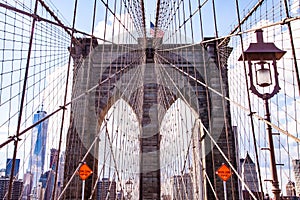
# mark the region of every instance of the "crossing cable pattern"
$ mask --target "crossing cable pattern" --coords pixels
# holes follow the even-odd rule
[[[61,48],[66,54],[67,56],[68,54],[67,49],[68,45],[66,45],[62,48]],[[63,40],[61,41],[68,41],[69,39],[62,39],[62,38],[63,34],[60,34],[60,36],[55,38],[58,38]],[[47,101],[54,98],[50,98],[46,95],[43,97],[46,98],[46,102]],[[45,108],[48,110],[46,106],[45,105],[45,101],[44,103],[41,99],[40,101],[41,104],[41,101],[44,105],[44,110]],[[13,100],[9,99],[6,104],[10,104],[13,102],[11,101]],[[55,44],[52,42],[57,40],[55,40],[51,41],[48,41],[48,44]],[[56,54],[51,54],[48,58],[54,57],[55,55]],[[38,59],[42,58],[42,56],[37,55],[36,59],[37,58]],[[9,40],[9,38],[5,36],[3,37],[5,40]],[[64,54],[60,54],[59,51],[56,50],[56,51],[58,54],[56,55],[62,55]],[[53,35],[54,32],[53,31],[49,31],[49,33]],[[23,37],[21,41],[22,41],[26,38],[22,35],[19,35]],[[32,115],[27,118],[31,121]],[[50,95],[54,95],[55,97],[55,93],[51,92]],[[13,120],[12,121],[9,117],[9,122],[10,124]],[[1,77],[3,81],[4,77],[3,74]],[[53,88],[57,90],[58,86],[54,87]],[[43,81],[43,79],[42,79],[38,79],[36,80]],[[0,100],[3,100],[4,96],[2,94],[2,99]],[[41,95],[36,95],[40,98],[41,98]],[[33,100],[34,99],[29,99],[29,102]],[[25,164],[22,166],[26,169]],[[2,30],[8,31],[8,29],[4,29]],[[60,79],[56,79],[58,80],[53,80],[56,82]],[[62,64],[56,63],[59,65],[64,65]],[[52,53],[50,50],[48,53]],[[36,84],[39,86],[42,84]],[[9,23],[5,21],[4,23]],[[43,39],[42,37],[43,41],[45,41],[44,38]],[[60,78],[60,76],[56,76],[59,78]],[[2,51],[5,52],[9,52],[7,51]],[[63,87],[63,82],[61,82],[62,84]],[[2,88],[1,91],[2,92],[3,92]],[[8,8],[6,11],[9,10]],[[17,13],[19,11],[18,9]],[[44,43],[47,44],[47,42]],[[4,62],[1,63],[4,64]],[[43,72],[42,69],[41,72]],[[6,88],[4,87],[3,87],[4,89]],[[4,91],[5,93],[7,92],[5,91]],[[35,108],[38,109],[38,108],[39,107]],[[59,123],[57,122],[56,122],[57,124]],[[16,60],[18,59],[13,59]],[[13,61],[12,59],[11,62]],[[13,83],[12,80],[11,82]],[[25,163],[26,161],[23,162]],[[18,4],[17,2],[16,4]],[[42,28],[41,30],[43,30]],[[24,43],[23,41],[22,43]],[[35,57],[33,58],[35,59]],[[46,61],[45,63],[47,63]],[[110,78],[109,76],[108,78]],[[43,85],[45,85],[44,83]],[[42,89],[41,91],[43,91]],[[13,96],[12,94],[11,96]],[[54,100],[53,102],[55,102]],[[56,107],[58,107],[57,105]],[[4,108],[3,106],[2,108]],[[62,110],[61,108],[60,110]],[[58,121],[60,121],[59,119]],[[30,130],[29,128],[28,130]],[[53,146],[52,144],[51,146]],[[5,32],[4,33],[5,35]],[[36,93],[36,90],[35,91]],[[24,146],[25,148],[25,145]],[[23,171],[24,173],[24,170]]]
[[[57,73],[56,80],[61,80],[62,85],[55,81],[49,75],[55,72],[55,66],[64,66],[68,53],[64,51],[67,46],[64,41],[68,41],[68,36],[63,30],[58,27],[52,26],[42,22],[37,24],[34,34],[31,25],[32,20],[37,21],[39,18],[30,18],[23,14],[2,7],[2,21],[3,29],[1,38],[3,46],[2,52],[1,85],[1,113],[3,113],[3,118],[1,118],[1,127],[6,129],[7,136],[11,136],[15,135],[17,140],[20,130],[24,128],[32,123],[33,114],[44,104],[44,108],[57,105],[60,95],[55,97],[51,87],[48,88],[46,82],[50,85],[55,85],[56,90],[60,90],[63,85],[64,79],[61,73]],[[30,146],[30,139],[26,136],[21,148],[15,141],[15,151],[23,152],[24,157],[28,159],[28,146]],[[18,1],[13,3],[16,8],[24,8],[28,11],[34,11],[34,4],[25,6],[23,2]],[[20,171],[24,173],[30,169],[25,163],[29,160],[23,160]],[[53,125],[59,122],[56,115],[50,125],[53,131],[54,129]],[[8,193],[12,192],[12,178],[10,178],[10,184]],[[34,13],[40,15],[41,8]],[[30,35],[33,36],[33,34],[36,36],[29,40]],[[26,113],[22,116],[22,109]],[[23,99],[20,98],[23,91]],[[44,17],[52,18],[49,15]],[[11,165],[14,166],[14,159]],[[51,97],[54,101],[49,101]],[[8,157],[12,158],[12,154]],[[11,149],[8,146],[7,150]],[[27,54],[32,56],[26,56]]]
[[[88,100],[84,102],[85,107],[96,105],[94,112],[98,113],[100,126],[103,120],[109,120],[112,125],[116,123],[109,117],[104,117],[105,114],[117,99],[117,97],[126,99],[128,95],[122,95],[109,90],[112,89],[121,89],[122,85],[116,85],[115,81],[116,81],[123,77],[125,72],[130,74],[131,65],[135,66],[142,57],[132,56],[126,57],[121,54],[130,55],[131,48],[127,48],[131,45],[125,45],[131,43],[134,38],[122,36],[122,31],[120,27],[114,26],[111,33],[115,33],[116,36],[112,35],[112,39],[115,37],[118,44],[123,44],[123,46],[118,45],[114,46],[110,46],[105,44],[101,45],[97,48],[95,48],[93,53],[95,56],[88,61],[79,66],[78,71],[76,74],[76,80],[75,85],[79,84],[79,88],[89,88],[93,82],[88,79],[82,79],[84,73],[90,73],[91,78],[99,73],[93,73],[94,67],[97,66],[100,68],[100,78],[95,77],[91,80],[103,79],[102,80],[114,75],[119,69],[126,69],[121,73],[111,79],[103,85],[99,85],[96,89],[96,95],[99,99],[95,98],[94,93],[90,93],[86,98]],[[121,191],[124,190],[124,180],[129,179],[128,175],[124,176],[127,172],[120,173],[121,171],[116,167],[117,165],[114,154],[112,153],[107,154],[106,152],[112,152],[112,142],[119,142],[123,135],[127,137],[127,133],[119,136],[120,139],[112,141],[108,138],[114,138],[116,137],[110,137],[106,130],[104,138],[100,134],[99,138],[104,140],[104,143],[100,142],[99,145],[100,152],[92,152],[98,150],[96,143],[93,151],[87,153],[93,154],[94,161],[100,159],[99,166],[100,173],[96,179],[97,180],[92,182],[92,188],[96,188],[98,184],[108,179],[111,180],[110,184],[117,183]],[[77,131],[81,136],[81,140],[79,148],[84,150],[89,145],[88,140],[94,138],[93,134],[99,131],[97,126],[91,126],[91,122],[86,122],[86,120],[91,121],[89,116],[93,113],[83,111],[85,116],[83,118],[74,116],[72,126],[77,128],[75,129],[71,129],[70,136],[74,135],[73,132]],[[72,155],[74,156],[74,152],[69,152],[69,168],[69,172],[67,172],[72,178],[67,179],[70,183],[79,166],[75,168],[73,167],[74,159]],[[98,164],[87,157],[86,162],[93,163],[93,170],[97,177],[97,172]],[[76,146],[77,139],[72,140],[74,144],[69,144],[74,150],[78,149]],[[132,24],[128,17],[122,13],[125,18],[125,24],[128,25]],[[124,9],[124,13],[128,7],[123,7],[121,1],[120,12]],[[70,187],[66,188],[71,191],[74,187],[74,183],[71,183]],[[75,195],[67,191],[63,194],[68,196]],[[121,158],[119,159],[122,161],[126,160],[123,154],[120,154]],[[80,182],[75,180],[75,187],[78,188]],[[89,137],[86,133],[86,129],[89,129],[91,134]],[[132,87],[136,85],[133,83],[129,90],[129,94],[131,94]],[[121,56],[116,59],[114,57],[117,53]],[[121,80],[121,84],[123,81],[128,84],[128,80]],[[108,20],[107,12],[104,20]],[[79,89],[73,92],[75,96]],[[74,106],[74,110],[78,110],[76,108],[77,102]],[[86,68],[84,65],[93,66]],[[89,123],[88,128],[84,123]],[[116,170],[112,172],[112,166]],[[134,30],[131,26],[129,30]],[[104,33],[104,40],[106,36],[106,33]],[[115,105],[114,108],[112,112],[115,112]],[[76,193],[77,197],[81,194]],[[135,83],[140,83],[136,81],[132,81]],[[105,21],[105,25],[106,27],[107,21]],[[124,149],[123,145],[120,149]],[[135,77],[129,75],[128,77]],[[135,99],[133,95],[131,98]],[[126,67],[126,61],[128,63]],[[89,70],[85,72],[87,68]],[[118,133],[122,133],[120,130]],[[111,176],[113,173],[115,176]],[[133,178],[134,176],[129,177]]]
[[[59,149],[55,167],[50,170],[50,174],[56,174],[47,177],[45,189],[50,187],[51,180],[62,183],[61,165],[64,160],[63,152],[67,150],[65,170],[68,176],[59,195],[58,185],[54,185],[51,198],[66,198],[69,194],[79,199],[81,183],[76,176],[81,162],[87,162],[95,173],[88,184],[87,198],[93,199],[100,184],[107,183],[109,191],[104,198],[108,198],[116,194],[115,187],[124,195],[124,185],[127,180],[132,180],[135,186],[139,185],[138,164],[139,141],[141,132],[138,127],[143,114],[143,105],[142,90],[138,89],[143,83],[144,72],[147,67],[145,55],[140,51],[139,38],[146,39],[146,12],[143,1],[93,1],[92,31],[80,29],[74,22],[72,27],[55,12],[50,1],[0,1],[1,31],[0,106],[1,113],[0,128],[5,130],[5,137],[1,146],[1,152],[5,158],[13,157],[13,165],[17,164],[15,158],[22,158],[19,173],[19,178],[28,171],[34,175],[35,171],[27,164],[35,152],[26,147],[34,145],[32,129],[42,122],[48,121],[47,153],[45,157],[50,157],[50,147]],[[239,156],[244,157],[247,151],[252,158],[256,157],[256,163],[261,171],[256,189],[269,193],[270,185],[262,180],[270,178],[268,153],[259,150],[267,145],[265,126],[268,122],[264,119],[260,100],[248,92],[247,72],[237,61],[244,47],[254,41],[253,30],[263,28],[265,38],[289,53],[278,63],[281,91],[271,102],[272,118],[270,125],[279,132],[281,136],[274,136],[278,163],[285,163],[287,168],[280,168],[280,188],[284,188],[286,180],[295,180],[292,171],[292,160],[299,158],[299,79],[297,53],[299,49],[298,35],[299,5],[296,1],[249,1],[249,11],[243,13],[238,8],[234,11],[242,15],[242,20],[236,20],[233,30],[227,35],[219,37],[218,3],[211,1],[198,2],[181,0],[167,1],[157,1],[156,30],[161,30],[165,34],[153,34],[158,40],[162,39],[162,43],[156,43],[154,70],[158,83],[164,86],[159,89],[158,96],[161,142],[161,162],[165,168],[161,170],[161,196],[171,194],[178,199],[207,198],[202,191],[208,190],[214,198],[222,198],[222,194],[216,191],[218,180],[215,171],[220,163],[219,153],[242,182],[238,161],[234,161],[230,150],[229,137],[231,130],[231,124],[237,126]],[[226,122],[229,102],[231,106],[231,120],[225,123],[225,144],[221,145],[215,141],[212,110],[215,105],[210,102],[211,95],[221,97],[222,110],[221,115]],[[214,143],[215,147],[210,146],[213,173],[202,169],[205,164],[201,151],[203,143],[194,143],[200,138],[207,145]],[[228,67],[229,83],[223,82],[226,77],[225,70],[218,70],[215,78],[224,85],[218,88],[210,82],[212,63],[225,69],[229,54]],[[208,120],[197,132],[195,122],[206,98]],[[202,21],[202,16],[207,14],[208,7],[215,30],[215,38],[204,38],[208,30],[206,22]],[[39,111],[47,111],[48,115],[32,125],[32,117]],[[13,175],[11,175],[9,188],[5,195],[9,197],[13,189]],[[205,91],[199,105],[194,105],[197,100],[192,98],[201,96],[201,91]],[[94,126],[89,127],[89,122],[96,114],[98,118]],[[250,189],[246,184],[245,188],[253,198],[259,198]],[[74,19],[80,21],[80,14],[74,7]],[[211,51],[211,42],[215,42],[216,58]],[[78,154],[66,149],[67,140],[67,146],[78,150]],[[136,186],[133,194],[137,199],[140,194]],[[1,165],[8,167],[11,163],[1,160]],[[68,124],[70,111],[74,111],[71,116],[70,129]],[[79,135],[70,140],[72,131]],[[230,183],[232,191],[235,186],[232,178]],[[174,155],[178,158],[171,161],[167,159]],[[188,184],[193,185],[193,192],[187,188]],[[99,73],[94,73],[94,67],[99,67]],[[73,85],[72,99],[69,83]],[[65,70],[72,65],[74,70]],[[199,57],[203,58],[202,63],[198,62]],[[32,43],[28,37],[32,33]],[[232,53],[228,45],[234,47]],[[228,83],[230,91],[225,90]],[[175,148],[170,148],[170,144],[174,144]],[[173,188],[182,188],[176,192]],[[65,131],[69,128],[68,137]],[[27,192],[24,186],[23,195]],[[36,13],[33,9],[37,5]],[[290,146],[297,146],[296,150]],[[198,71],[203,77],[198,76]],[[60,138],[55,133],[60,133]],[[40,174],[46,171],[40,170]]]
[[[279,63],[280,70],[279,77],[282,76],[280,83],[281,88],[282,88],[276,100],[272,98],[272,107],[277,109],[272,110],[272,122],[276,122],[278,123],[277,127],[286,127],[282,129],[288,130],[288,125],[294,124],[295,129],[290,131],[290,136],[294,136],[298,137],[299,130],[297,130],[298,125],[297,115],[292,111],[287,111],[287,106],[279,106],[281,96],[285,96],[286,99],[284,105],[290,104],[293,108],[293,110],[297,111],[297,95],[297,73],[293,70],[289,69],[289,67],[294,67],[298,65],[286,65],[293,56],[290,59],[288,56],[283,58],[282,68]],[[268,4],[265,2],[254,12],[255,14],[251,15],[249,19],[243,24],[241,26],[242,31],[246,29],[250,29],[254,26],[264,26],[281,20],[285,18],[284,9],[284,4]],[[291,140],[292,137],[287,137],[284,145],[282,138],[286,137],[281,134],[281,136],[274,136],[275,141],[278,142],[278,148],[276,148],[279,156],[277,163],[286,163],[288,170],[283,170],[281,167],[281,188],[284,188],[287,179],[291,181],[293,175],[291,172],[292,167],[291,160],[296,159],[291,157],[289,146],[297,140]],[[274,41],[279,48],[285,49],[292,42],[286,39],[286,33],[283,26],[279,27],[276,27],[263,29],[268,33],[264,35],[269,41]],[[257,144],[259,149],[263,147],[267,144],[258,139],[256,139],[257,143],[253,142],[253,138],[249,136],[249,139],[240,139],[239,141],[251,146],[252,150],[254,148],[253,144]],[[254,131],[256,135],[254,138],[260,138],[264,137],[264,130],[263,126],[260,122],[254,121]],[[259,101],[254,95],[250,95],[250,105],[255,112],[262,111]],[[236,116],[241,118],[236,121],[246,121],[250,126],[249,116],[245,115],[238,115]],[[249,35],[243,35],[244,46],[247,46],[249,42],[245,40],[254,40]],[[239,72],[243,75],[239,78],[233,69],[235,75],[233,76],[236,80],[243,81],[245,80],[244,72]],[[267,158],[268,154],[267,152],[263,153],[259,152],[259,156],[261,160],[265,160],[263,157]],[[297,5],[292,4],[288,6],[290,11],[293,14],[292,10],[296,9]],[[290,113],[294,113],[288,117],[286,116],[289,114],[285,114],[284,119],[280,113]],[[287,84],[291,88],[295,88],[296,91],[287,90]],[[248,132],[248,124],[246,124],[243,132]],[[269,176],[268,171],[263,171],[264,177]],[[289,157],[290,158],[284,161],[279,161],[285,157]],[[237,101],[245,101],[245,99],[241,98]],[[297,29],[295,25],[293,32],[296,32]],[[293,42],[297,41],[297,38],[293,38]],[[258,24],[249,24],[252,22],[256,22]],[[286,41],[284,46],[281,41]],[[263,116],[265,114],[263,113],[257,115]],[[246,137],[242,133],[241,138]],[[250,146],[245,148],[247,152]],[[280,36],[277,38],[278,32]],[[296,151],[293,155],[297,155]],[[291,78],[288,78],[288,73]],[[268,12],[262,12],[268,10]],[[234,37],[233,39],[230,41],[234,41]],[[267,177],[262,179],[268,179]],[[267,163],[266,170],[268,165]]]
[[[272,21],[271,23],[268,23],[272,26],[278,26],[276,25],[278,24],[277,22],[279,21],[283,20],[281,19],[283,18],[279,19],[278,18],[273,20],[273,25],[272,25]],[[296,140],[294,141],[298,141],[296,137],[295,139],[292,134],[288,134],[289,136],[289,138],[293,138]],[[256,4],[255,8],[256,6],[255,10],[258,7],[260,9],[262,9],[260,6],[262,2],[261,3],[260,1],[258,6]],[[290,4],[291,8],[294,7],[293,9],[297,9],[297,4],[294,4],[292,7]],[[247,27],[249,28],[243,30],[246,31],[246,32],[252,29],[253,30],[252,26],[251,28]],[[238,93],[234,96],[239,97],[243,96],[238,94]],[[261,25],[262,27],[266,27],[266,28],[270,25]],[[249,143],[253,144],[256,142],[249,142],[252,140],[248,140]],[[182,49],[188,47],[186,46],[182,46],[184,47],[179,47]],[[298,124],[298,123],[296,119],[297,118],[291,117],[295,119],[296,124]],[[243,79],[239,80],[242,82],[246,79]],[[273,127],[276,127],[276,125],[272,123]],[[281,5],[275,3],[272,5]],[[269,6],[264,5],[266,9]],[[253,15],[253,11],[251,11],[251,15],[250,16]],[[277,108],[281,108],[281,106],[277,106]],[[263,119],[263,117],[259,117],[259,119]],[[277,12],[279,13],[283,13],[282,10],[281,12]],[[294,106],[295,110],[297,110],[296,106],[295,108]],[[283,133],[286,131],[280,131]],[[247,16],[248,17],[244,19],[246,20],[249,16]],[[239,106],[236,108],[240,109]],[[286,81],[286,79],[282,80],[285,81]],[[236,85],[240,85],[238,84],[233,84]],[[243,90],[246,91],[247,91],[247,89]],[[166,50],[170,50],[172,49],[168,49]],[[294,101],[295,103],[298,101]],[[279,130],[278,127],[277,128],[277,130]],[[280,146],[284,146],[286,145],[282,145]],[[252,136],[248,137],[251,138],[251,137]],[[288,168],[291,169],[291,167]],[[274,120],[277,121],[279,120]],[[250,127],[252,126],[247,126]],[[297,130],[296,133],[298,132]],[[296,14],[295,16],[297,16]],[[282,15],[281,17],[283,17]],[[250,21],[249,19],[248,21]],[[192,46],[191,44],[190,46]],[[295,88],[294,86],[293,88]],[[283,108],[285,108],[284,106]],[[243,146],[242,144],[241,146]],[[253,152],[252,150],[251,152]],[[289,174],[291,174],[290,172]]]
[[[186,4],[184,2],[180,2],[181,4],[178,3],[178,13],[181,13],[182,15],[177,14],[179,15],[178,23],[175,19],[173,23],[177,24],[176,23],[180,24],[179,28],[174,31],[172,35],[175,35],[176,39],[175,40],[181,42],[179,43],[187,44],[191,42],[190,40],[189,42],[186,36],[188,34],[187,31],[187,25],[189,28],[194,26],[191,19],[193,18],[191,6],[192,8],[191,2],[187,2],[189,6],[184,5]],[[195,48],[191,48],[189,49],[185,47],[183,47],[177,51],[173,48],[167,49],[166,51],[170,50],[171,51],[175,52],[176,51],[176,55],[183,56],[188,53],[186,52],[192,51],[191,56],[192,57],[197,55],[198,56],[195,50]],[[197,63],[192,70],[182,68],[183,69],[182,71],[186,72],[187,74],[191,74],[191,71],[197,71],[202,69],[200,67],[196,68],[196,67],[198,63]],[[213,162],[208,165],[212,164],[214,170],[216,168],[214,162],[214,156],[217,156],[213,153],[211,153],[212,158]],[[216,188],[217,183],[215,178],[214,180],[214,185],[212,189]],[[223,105],[224,115],[226,112],[227,107],[226,109]],[[209,176],[211,176],[215,177],[215,171]],[[177,38],[176,35],[177,30],[179,32],[179,36]],[[196,76],[196,80],[201,77],[197,77],[195,72],[194,77],[195,78]],[[185,14],[187,12],[189,17],[185,18]],[[198,5],[195,9],[196,10],[202,6]],[[176,66],[176,64],[174,64],[175,69],[176,68],[181,68],[181,67]],[[194,60],[193,63],[195,62],[195,57],[190,60]],[[193,34],[189,34],[192,35],[192,40],[194,40]],[[225,131],[227,131],[228,130],[226,125]],[[187,7],[188,7],[188,11],[186,11],[186,7]],[[223,93],[221,88],[220,93]],[[196,110],[197,113],[199,113],[199,110]],[[228,153],[229,152],[231,150],[227,149]],[[232,193],[234,199],[234,192]],[[163,54],[164,50],[161,50]],[[212,108],[208,108],[209,111]],[[193,179],[190,172],[189,177],[190,175]],[[233,188],[235,187],[232,185],[232,189]],[[175,25],[176,28],[179,27]],[[215,59],[217,60],[215,61],[219,60],[221,59]],[[231,184],[233,184],[235,183],[231,182]],[[225,55],[225,59],[226,61],[226,57]],[[201,62],[205,62],[205,60]],[[230,157],[230,153],[228,154]],[[213,197],[209,197],[207,198],[211,198]],[[172,63],[168,63],[171,64],[172,66]],[[211,124],[210,121],[209,124]],[[209,121],[211,120],[210,118]]]

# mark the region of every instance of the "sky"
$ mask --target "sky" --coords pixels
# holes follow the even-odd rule
[[[228,33],[237,22],[236,20],[236,12],[235,1],[228,1],[216,0],[215,3],[216,10],[221,10],[221,12],[217,12],[216,15],[218,31],[218,35],[224,35]],[[76,19],[76,28],[83,31],[91,33],[92,28],[93,6],[94,0],[78,0],[78,3]],[[203,17],[204,37],[211,37],[215,35],[213,11],[211,0],[203,6]],[[74,0],[47,0],[46,2],[53,4],[57,9],[64,17],[70,25],[72,24],[74,4]],[[146,28],[150,28],[150,21],[155,22],[156,1],[152,0],[145,0],[145,6]],[[101,21],[104,21],[104,16],[105,10],[102,2],[99,0],[97,0],[96,24],[101,23]],[[253,5],[254,5],[256,1],[244,0],[239,2],[239,6],[242,13]],[[194,26],[195,34],[200,32],[199,25],[195,24]],[[196,2],[197,1],[191,1],[192,3],[192,13],[196,5],[192,2]],[[108,1],[113,9],[112,1]],[[186,13],[188,10],[186,7]],[[201,1],[202,3],[205,1]]]
[[[216,8],[219,12],[216,13],[218,32],[219,36],[225,35],[235,26],[236,22],[236,14],[235,1],[215,0]],[[89,33],[91,32],[93,8],[94,0],[78,0],[78,9],[76,17],[76,23],[75,27],[79,30]],[[65,22],[71,27],[74,4],[74,0],[45,0],[51,7],[55,6],[54,12],[58,12],[61,14],[58,16],[63,16]],[[215,35],[215,31],[214,24],[211,1],[203,7],[203,17],[204,37],[211,37]],[[97,10],[96,21],[95,28],[96,26],[95,35],[102,37],[105,24],[104,15],[105,11],[102,2],[98,0],[97,3],[99,5]],[[154,22],[156,2],[152,0],[145,0],[146,18],[146,25],[148,29],[149,27],[150,21]],[[256,1],[243,0],[238,3],[240,3],[241,13],[246,13]],[[106,25],[108,33],[111,33],[113,27],[114,27],[112,15],[108,15],[108,24]],[[195,39],[196,41],[200,41],[200,28],[195,21],[194,28],[194,34],[196,34]],[[111,4],[115,1],[109,1],[109,4]]]

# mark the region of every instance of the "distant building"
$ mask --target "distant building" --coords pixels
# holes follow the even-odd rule
[[[32,131],[31,143],[32,145],[30,153],[29,164],[29,170],[32,174],[33,175],[32,190],[31,199],[35,199],[39,198],[36,195],[40,196],[40,192],[37,190],[41,190],[41,188],[39,185],[39,181],[41,176],[44,172],[45,157],[46,149],[47,132],[48,126],[48,119],[44,121],[35,126]],[[33,123],[35,123],[46,117],[47,113],[41,109],[41,111],[37,111],[33,118]]]
[[[8,157],[6,164],[6,168],[5,175],[6,177],[10,177],[12,168],[12,159],[9,159]],[[14,169],[13,176],[17,178],[16,179],[18,178],[19,170],[20,163],[20,159],[16,159],[15,161],[15,165]]]
[[[0,177],[5,177],[6,169],[4,168],[2,169],[0,169]]]
[[[253,198],[249,191],[245,190],[243,190],[242,193],[242,199],[244,200],[248,200],[261,199],[261,198],[263,194],[260,192],[252,192],[252,194],[253,194],[255,198]],[[270,200],[272,199],[265,198],[263,199]]]
[[[173,199],[176,200],[182,199],[189,200],[193,200],[194,188],[192,183],[192,179],[190,174],[186,173],[187,174],[174,176],[173,177],[172,183],[173,187]]]
[[[55,199],[57,198],[52,198],[53,189],[54,189],[55,174],[58,158],[58,150],[53,148],[51,149],[50,150],[50,157],[49,164],[50,170],[47,171],[40,176],[39,183],[41,183],[41,191],[42,198],[47,200],[50,199]],[[56,194],[59,194],[61,188],[59,180],[60,180],[60,169],[58,172],[58,183],[56,189]],[[61,165],[59,162],[58,164],[58,169],[62,168],[61,167]]]
[[[60,194],[63,187],[64,172],[65,158],[65,154],[63,151],[60,156],[58,170],[58,175],[57,190],[56,189],[58,195],[59,194]]]
[[[172,200],[172,199],[171,195],[169,195],[163,194],[162,196],[162,200]]]
[[[258,192],[259,190],[259,184],[257,174],[256,166],[255,164],[248,153],[248,151],[245,158],[246,159],[240,159],[241,173],[242,178],[244,182],[244,184],[242,184],[242,190],[247,190],[245,186],[245,184],[247,185],[251,192]]]
[[[20,180],[15,179],[13,182],[12,188],[12,192],[10,200],[17,200],[21,199],[21,196],[23,188],[23,182]],[[6,197],[9,188],[9,184],[10,178],[3,177],[1,178],[0,179],[0,199],[7,199],[7,195]]]
[[[295,183],[291,181],[288,181],[287,185],[286,186],[286,192],[287,196],[296,196]]]
[[[116,191],[117,193],[116,187],[116,183],[115,181],[111,181],[107,178],[103,178],[102,181],[99,181],[97,187],[97,200],[115,200],[116,198]]]
[[[117,194],[117,200],[125,200],[124,193],[122,190],[120,191],[118,191]]]
[[[42,193],[43,199],[47,200],[49,199],[53,199],[52,197],[52,193],[54,188],[55,172],[54,170],[50,170],[41,175],[40,181],[42,184]]]
[[[293,196],[283,196],[282,195],[281,200],[299,200],[300,198],[295,196],[291,197]]]
[[[240,158],[240,153],[238,152],[240,152],[238,139],[236,136],[235,141],[236,150],[235,155],[237,164],[237,168],[238,174],[242,175],[242,167],[241,167],[244,160]],[[238,180],[238,189],[239,197],[241,198],[243,194],[242,193],[242,182],[239,178]],[[234,135],[238,135],[239,134],[238,131],[238,127],[236,126],[232,126],[233,133]]]
[[[50,163],[49,167],[54,170],[56,169],[56,165],[58,158],[58,150],[53,148],[51,148],[50,151]]]
[[[293,166],[295,179],[296,191],[296,195],[299,196],[300,196],[300,159],[296,159],[291,162],[293,162]]]
[[[32,190],[33,177],[32,173],[28,172],[24,174],[23,181],[23,187],[22,200],[26,200],[30,199],[31,190]]]

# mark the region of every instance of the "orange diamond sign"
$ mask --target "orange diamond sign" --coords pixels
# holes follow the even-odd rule
[[[223,181],[227,181],[231,176],[231,171],[229,167],[228,168],[225,164],[221,164],[223,165],[218,169],[216,173]]]
[[[82,180],[86,180],[93,172],[92,171],[87,164],[86,165],[85,163],[81,165],[78,172],[80,177]]]

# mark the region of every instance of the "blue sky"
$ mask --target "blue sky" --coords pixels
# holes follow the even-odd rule
[[[237,24],[236,18],[237,18],[236,14],[235,1],[233,0],[230,1],[226,0],[215,0],[216,6],[218,13],[216,14],[217,20],[218,31],[219,37],[228,34],[233,27]],[[93,6],[94,0],[78,0],[78,8],[76,20],[76,29],[89,33],[91,32],[93,10]],[[58,10],[68,23],[65,25],[71,26],[73,14],[74,6],[74,0],[45,0],[45,2],[51,6],[50,1],[58,9],[54,9],[54,13]],[[213,15],[211,1],[209,1],[203,8],[203,15],[204,37],[211,37],[215,35]],[[146,25],[149,29],[150,19],[153,23],[155,20],[155,13],[156,1],[150,0],[145,0],[146,16]],[[96,22],[95,26],[104,22],[105,16],[105,9],[103,3],[99,0],[97,2],[98,5],[97,10]],[[242,15],[246,13],[258,0],[254,1],[246,0],[240,0],[240,8]],[[200,35],[200,31],[199,27],[196,21],[200,20],[197,13],[194,22],[194,34],[197,34],[197,41],[199,41]],[[110,7],[113,8],[114,0],[109,0]],[[99,30],[103,32],[103,26],[98,26]],[[109,25],[112,26],[112,21],[108,21]],[[190,1],[197,2],[196,0],[192,0]],[[60,15],[59,17],[61,20],[62,18]],[[107,16],[110,17],[111,13]],[[200,2],[204,2],[203,0]]]
[[[216,0],[215,3],[216,10],[219,12],[216,14],[218,30],[218,35],[224,35],[228,33],[237,22],[236,19],[236,14],[235,1],[230,1]],[[93,9],[94,0],[79,0],[76,21],[76,28],[87,32],[91,32]],[[203,24],[205,37],[210,37],[215,35],[214,23],[213,16],[213,10],[211,0],[203,6]],[[59,11],[70,24],[72,23],[73,12],[74,8],[74,0],[49,0],[45,2],[51,2]],[[146,20],[146,24],[147,28],[150,28],[150,21],[155,22],[156,1],[152,0],[145,0]],[[105,15],[105,11],[103,3],[99,0],[97,2],[96,23],[104,20]],[[249,0],[244,0],[239,2],[240,6],[241,13],[246,13],[243,10],[251,8],[257,1]],[[194,30],[195,34],[199,33],[199,28],[198,24],[194,24]],[[185,9],[187,13],[189,12],[188,7],[188,1],[186,1]],[[196,8],[197,4],[192,3],[192,13]],[[109,1],[110,7],[113,8],[114,1]],[[199,21],[199,17],[197,13],[194,21]],[[202,4],[205,1],[201,1]],[[119,12],[117,8],[117,12]]]

